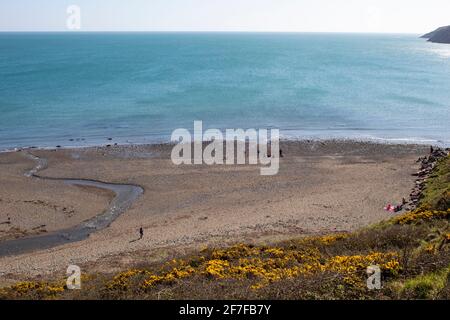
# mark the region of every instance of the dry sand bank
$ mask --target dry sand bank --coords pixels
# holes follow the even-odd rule
[[[391,145],[343,141],[303,142],[282,142],[283,154],[278,175],[265,177],[259,175],[259,166],[174,166],[170,160],[171,145],[159,145],[57,150],[32,150],[35,155],[48,159],[48,168],[40,173],[48,177],[92,179],[116,183],[138,184],[144,188],[145,193],[108,228],[91,235],[87,240],[37,252],[17,256],[0,258],[0,283],[24,276],[33,276],[57,272],[63,276],[69,264],[79,264],[83,269],[108,271],[145,259],[161,259],[172,253],[206,245],[242,241],[272,241],[292,236],[329,232],[349,231],[391,217],[382,207],[388,202],[398,202],[408,195],[414,184],[413,174],[417,168],[416,159],[428,153],[428,147],[412,145]],[[42,181],[25,177],[23,173],[35,164],[21,152],[0,154],[0,223],[10,220],[11,224],[0,224],[0,240],[67,228],[86,220],[105,210],[113,195],[100,189],[69,186],[57,181]],[[144,240],[136,241],[141,225],[145,230]]]

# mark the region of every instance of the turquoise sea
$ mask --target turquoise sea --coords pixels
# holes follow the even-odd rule
[[[450,45],[429,43],[415,35],[264,33],[0,33],[0,150],[18,147],[34,146],[41,147],[102,145],[110,143],[147,143],[168,141],[173,130],[177,128],[192,129],[194,120],[203,120],[205,128],[279,128],[285,138],[352,138],[382,141],[450,144]]]

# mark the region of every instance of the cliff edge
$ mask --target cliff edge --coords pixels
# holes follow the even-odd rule
[[[422,38],[428,39],[428,41],[436,43],[443,43],[450,44],[450,26],[444,26],[446,27],[441,27],[435,30],[422,36]]]

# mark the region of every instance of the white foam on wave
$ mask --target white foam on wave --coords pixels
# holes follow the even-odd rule
[[[375,141],[380,141],[385,143],[404,144],[428,144],[437,146],[442,147],[449,147],[450,145],[450,141],[446,140],[442,140],[432,139],[417,137],[393,138],[389,138],[373,136],[369,139]]]

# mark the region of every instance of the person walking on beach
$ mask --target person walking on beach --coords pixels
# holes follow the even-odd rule
[[[142,227],[140,227],[139,232],[140,236],[139,240],[141,240],[142,239],[144,235],[144,231]]]

